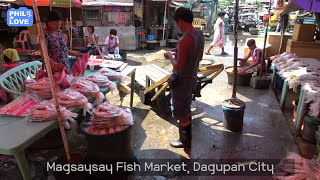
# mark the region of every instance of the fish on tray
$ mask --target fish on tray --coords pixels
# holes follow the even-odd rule
[[[95,134],[110,134],[121,131],[128,127],[133,125],[133,117],[131,112],[129,109],[125,109],[125,110],[117,106],[111,104],[107,102],[105,102],[97,107],[94,111],[93,115],[90,121],[86,123],[86,127],[85,129],[88,133]]]
[[[94,105],[98,105],[101,104],[104,98],[104,97],[103,93],[101,93],[99,88],[98,85],[91,81],[90,81],[83,79],[77,79],[71,86],[71,88],[72,90],[80,92],[82,94],[87,97],[92,97],[96,98]]]
[[[103,75],[99,73],[95,73],[94,75],[90,75],[85,78],[86,80],[91,81],[98,85],[101,88],[110,88],[111,90],[112,91],[116,89],[116,84],[108,79],[108,77],[104,76]]]
[[[87,98],[82,94],[80,92],[69,89],[59,93],[58,94],[57,96],[59,104],[66,107],[67,108],[72,108],[74,107],[83,108],[83,116],[86,116],[86,112],[90,113],[89,114],[93,113],[91,111],[93,107],[91,103],[89,103]]]

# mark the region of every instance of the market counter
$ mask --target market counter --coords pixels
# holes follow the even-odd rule
[[[36,122],[32,122],[28,121],[25,117],[1,116],[0,119],[0,138],[0,154],[9,155],[13,155],[16,159],[19,166],[21,172],[25,180],[32,180],[31,172],[29,168],[27,160],[25,156],[24,150],[29,146],[54,129],[58,128],[58,121]],[[131,76],[131,88],[130,107],[132,107],[134,89],[135,75],[135,66],[128,66],[121,72],[127,76]],[[86,70],[85,75],[86,76],[96,73],[97,71]],[[100,89],[100,91],[106,94],[110,91],[108,87],[103,89]],[[77,109],[73,109],[73,111],[77,112]],[[114,82],[118,84],[120,82]]]
[[[289,52],[295,53],[298,57],[305,58],[313,58],[319,60],[320,60],[320,55],[319,51],[320,47],[320,41],[310,42],[305,42],[297,41],[290,39],[289,39],[287,44],[286,51]]]

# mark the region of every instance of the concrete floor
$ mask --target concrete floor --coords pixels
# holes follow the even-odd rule
[[[236,96],[246,103],[246,107],[244,121],[244,125],[242,133],[233,133],[223,128],[223,112],[221,106],[223,100],[230,98],[232,91],[232,86],[227,84],[227,74],[223,72],[214,79],[213,83],[209,85],[202,90],[202,97],[193,102],[192,107],[193,120],[192,125],[193,138],[192,143],[192,148],[188,150],[171,148],[168,141],[178,138],[178,132],[177,123],[170,116],[170,112],[164,112],[154,107],[146,106],[139,102],[139,97],[135,96],[134,102],[135,108],[133,112],[136,119],[132,140],[134,145],[134,151],[138,159],[182,159],[184,158],[197,160],[202,159],[244,159],[248,160],[261,159],[280,159],[284,157],[287,152],[297,152],[297,148],[295,144],[289,128],[275,96],[273,90],[256,90],[249,87],[238,87]],[[219,56],[220,50],[215,48],[211,56],[204,56],[204,59],[212,61],[214,63],[222,63],[226,66],[232,65],[233,61],[233,52],[232,43],[228,43],[226,49],[229,55],[225,57]],[[132,58],[131,60],[143,65],[153,63],[165,69],[170,70],[171,66],[169,62],[163,59],[159,59],[148,62],[143,61],[143,58]],[[108,98],[114,102],[120,104],[119,97],[109,95]],[[196,177],[189,178],[185,177],[182,179],[213,179],[212,177]],[[214,179],[239,179],[240,177],[216,177]],[[240,43],[239,52],[239,56],[243,56],[243,43]],[[241,177],[244,179],[261,179],[261,177]],[[129,101],[127,96],[122,103],[126,105]],[[209,45],[211,41],[206,41],[206,49]],[[176,177],[172,179],[181,179],[181,177]],[[265,179],[273,179],[270,177],[265,177]]]
[[[280,108],[277,100],[272,90],[256,90],[249,87],[238,87],[237,92],[237,97],[246,103],[243,131],[240,133],[233,133],[223,128],[223,112],[220,104],[226,99],[231,98],[232,86],[227,84],[227,74],[223,72],[214,79],[212,84],[210,84],[202,90],[202,97],[193,102],[192,107],[193,120],[192,123],[192,131],[193,135],[192,144],[192,148],[187,150],[171,148],[168,142],[178,138],[178,130],[176,121],[171,117],[171,113],[160,108],[147,106],[141,103],[139,97],[135,93],[133,114],[136,121],[133,128],[132,145],[137,159],[192,159],[196,160],[205,159],[232,159],[243,162],[254,160],[271,159],[280,159],[284,157],[287,152],[297,152],[297,148],[295,144],[284,116]],[[128,63],[132,65],[138,65],[155,64],[169,71],[172,69],[170,62],[162,58],[148,61],[143,57],[147,51],[136,51],[128,54]],[[226,66],[232,65],[233,57],[233,46],[232,37],[227,36],[226,51],[230,54],[227,56],[219,56],[221,49],[214,49],[211,56],[204,56],[204,59],[212,61],[214,63],[222,63]],[[167,179],[237,179],[272,179],[272,177],[259,177],[255,176],[247,177],[208,177],[204,176],[196,177],[172,177],[155,176],[151,177],[131,177],[131,179],[154,179],[158,180]],[[70,142],[71,151],[86,151],[86,139],[75,125],[75,129],[71,134]],[[129,106],[129,95],[124,97],[120,97],[117,92],[107,94],[107,99],[116,105]],[[244,42],[246,37],[240,37],[239,44],[239,57],[243,57]],[[208,48],[211,42],[207,40],[205,48]]]

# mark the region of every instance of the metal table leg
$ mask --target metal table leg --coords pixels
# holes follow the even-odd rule
[[[25,180],[31,180],[32,178],[31,172],[28,165],[24,151],[21,151],[21,152],[14,154],[14,155],[16,159],[20,170],[24,179]]]
[[[130,106],[132,109],[133,103],[134,91],[135,85],[135,69],[131,76],[131,91],[130,102]]]
[[[276,81],[276,67],[274,67],[273,72],[272,80],[271,85],[272,88],[275,89]]]
[[[301,88],[301,89],[297,111],[295,122],[295,136],[296,136],[300,135],[302,124],[303,126],[304,118],[305,114],[307,105],[305,102],[305,97],[303,88]]]
[[[280,102],[280,108],[283,109],[285,105],[286,98],[287,96],[288,90],[289,86],[288,88],[288,83],[289,82],[285,81],[283,86],[282,91]]]

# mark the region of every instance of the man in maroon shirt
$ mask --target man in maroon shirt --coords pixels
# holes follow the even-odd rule
[[[174,59],[170,51],[164,54],[165,58],[170,60],[173,66],[173,73],[169,81],[171,92],[172,100],[171,100],[173,116],[179,121],[179,131],[180,139],[169,144],[173,147],[182,148],[191,146],[191,141],[192,137],[191,132],[191,111],[190,107],[192,100],[192,96],[194,91],[196,87],[198,67],[203,55],[204,44],[204,40],[203,33],[192,26],[193,16],[192,12],[190,10],[183,8],[178,8],[175,13],[174,18],[175,24],[180,32],[184,33],[183,37],[179,41],[177,47],[175,50],[175,57]]]

